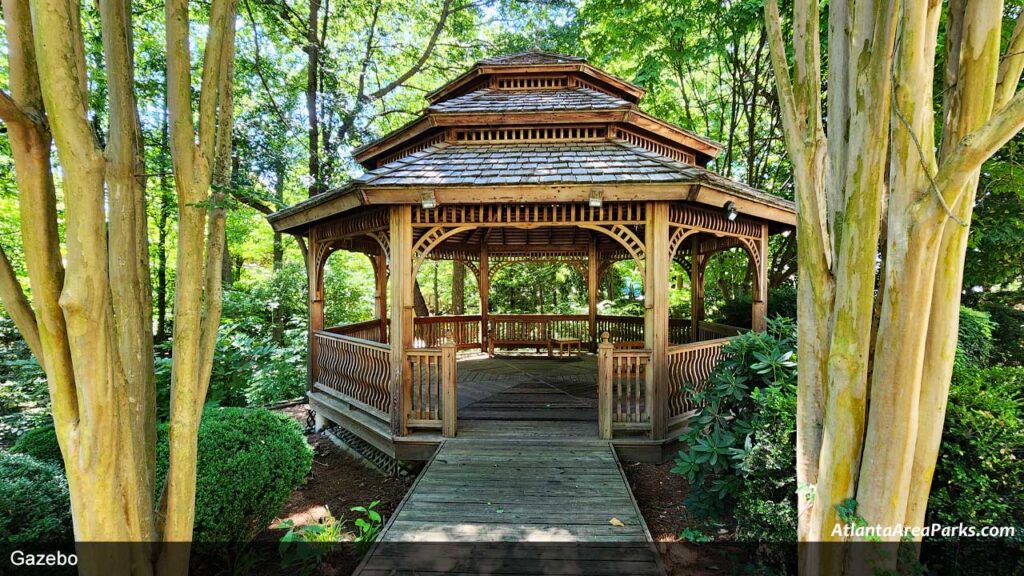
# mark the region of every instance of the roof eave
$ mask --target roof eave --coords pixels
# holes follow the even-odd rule
[[[756,198],[727,188],[705,178],[700,177],[687,181],[645,183],[625,182],[466,186],[461,185],[376,186],[355,181],[267,216],[275,232],[303,235],[312,224],[362,206],[379,205],[415,204],[421,201],[420,191],[428,189],[434,191],[438,204],[470,204],[504,202],[510,203],[587,202],[594,187],[602,189],[604,199],[610,202],[643,199],[650,200],[689,201],[713,207],[723,207],[727,201],[733,201],[741,214],[757,217],[774,224],[790,227],[796,226],[796,206],[790,201],[759,191],[766,198]]]

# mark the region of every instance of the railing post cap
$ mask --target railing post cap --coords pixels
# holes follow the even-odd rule
[[[601,334],[601,339],[603,343],[608,343],[610,338],[610,333],[607,331],[603,331]]]

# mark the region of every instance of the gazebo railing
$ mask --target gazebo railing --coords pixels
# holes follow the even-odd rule
[[[729,337],[669,347],[667,352],[669,373],[669,426],[673,425],[699,406],[694,400],[691,392],[684,388],[689,383],[692,391],[700,391],[706,388],[709,375],[722,357],[722,347],[728,342]]]
[[[407,390],[408,412],[407,427],[412,428],[441,429],[444,436],[449,437],[455,435],[457,424],[457,378],[456,345],[451,342],[445,342],[438,348],[407,348],[405,356],[409,366],[409,386]]]
[[[374,319],[368,321],[331,327],[324,330],[329,333],[382,343],[388,343],[387,332],[387,321],[383,322],[379,319]]]
[[[439,347],[449,333],[451,334],[458,349],[477,348],[481,347],[481,317],[477,315],[454,315],[450,316],[431,316],[414,318],[414,347]]]
[[[364,411],[386,422],[390,420],[389,414],[391,399],[388,387],[391,375],[390,356],[390,346],[379,342],[319,330],[314,335],[316,343],[316,379],[314,386],[346,401],[353,407]]]
[[[612,439],[616,430],[628,430],[649,431],[652,427],[651,402],[653,381],[648,376],[648,369],[652,356],[651,350],[642,349],[617,349],[607,339],[598,345],[598,422],[599,434],[602,439]]]

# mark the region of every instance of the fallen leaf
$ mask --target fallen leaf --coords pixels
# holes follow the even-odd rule
[[[621,520],[615,517],[613,517],[609,520],[609,524],[619,527],[624,527],[625,525]]]

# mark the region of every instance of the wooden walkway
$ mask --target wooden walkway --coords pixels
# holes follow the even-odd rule
[[[535,424],[534,435],[518,429],[518,440],[487,434],[487,428],[445,441],[419,477],[357,572],[361,576],[448,574],[576,574],[653,575],[662,573],[656,551],[611,447],[607,442],[568,439],[559,423],[550,423],[547,435],[542,424]]]

